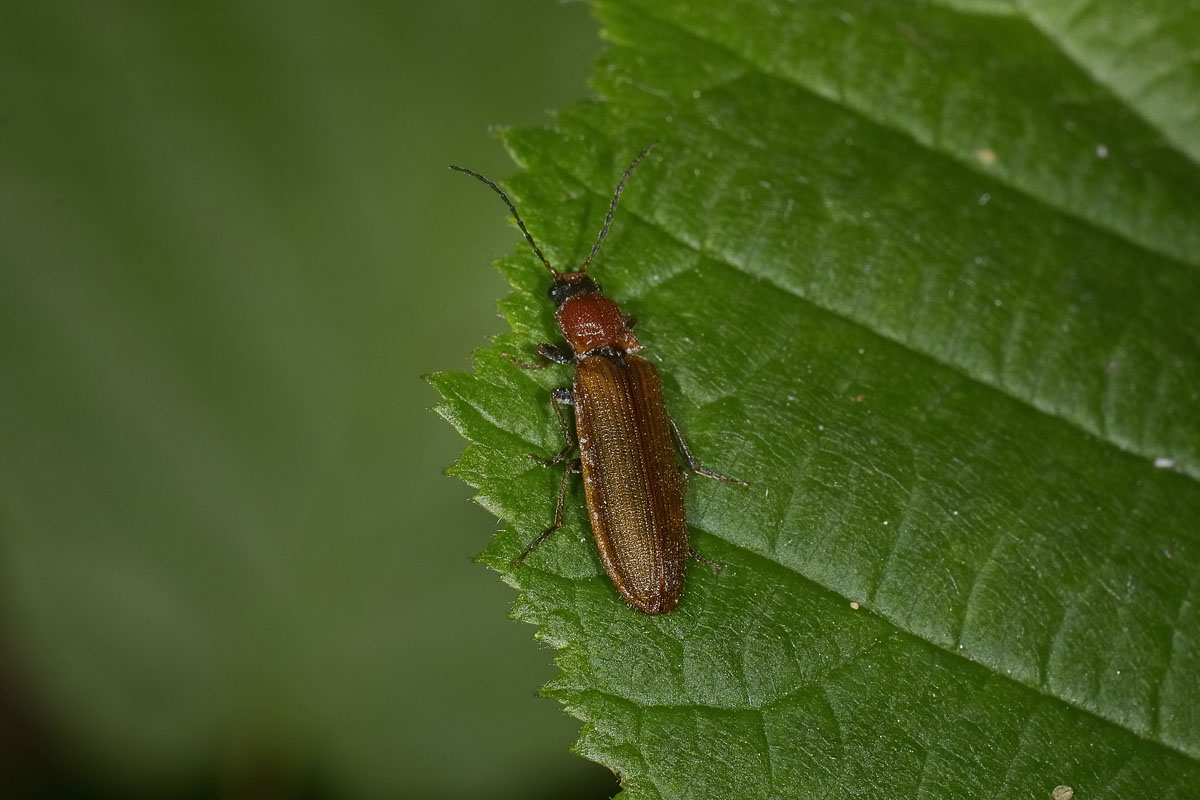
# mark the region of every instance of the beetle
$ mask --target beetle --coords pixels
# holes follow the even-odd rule
[[[530,454],[545,467],[564,464],[553,524],[532,541],[514,561],[519,565],[541,542],[564,526],[564,501],[572,474],[581,473],[591,526],[604,567],[621,596],[634,608],[651,615],[672,611],[681,598],[688,555],[717,567],[689,546],[684,503],[685,475],[675,460],[672,438],[693,473],[747,487],[745,482],[705,468],[696,461],[677,424],[667,415],[657,369],[639,353],[643,348],[632,330],[635,320],[622,312],[587,273],[609,231],[622,192],[633,170],[654,146],[653,142],[638,154],[620,178],[595,245],[579,269],[560,273],[546,259],[508,196],[497,184],[475,171],[453,165],[449,168],[468,174],[490,187],[504,201],[534,252],[553,278],[548,297],[554,302],[556,321],[567,345],[538,344],[539,362],[530,364],[504,354],[522,369],[541,369],[553,363],[575,366],[572,386],[551,390],[552,405],[566,445],[549,460]],[[574,436],[561,410],[564,405],[574,406]]]

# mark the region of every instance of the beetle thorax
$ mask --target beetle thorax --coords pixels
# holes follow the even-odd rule
[[[633,331],[628,327],[625,316],[614,302],[598,292],[593,292],[569,297],[557,309],[556,316],[560,329],[576,354],[581,355],[600,348],[608,348],[623,352],[635,352],[641,348]]]

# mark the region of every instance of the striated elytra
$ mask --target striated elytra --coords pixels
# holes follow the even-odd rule
[[[485,183],[503,199],[529,243],[554,280],[548,294],[556,305],[556,321],[568,345],[539,344],[539,361],[530,365],[507,356],[522,368],[541,369],[553,362],[575,366],[572,386],[552,391],[553,407],[567,445],[551,459],[537,459],[545,466],[565,464],[553,522],[514,561],[519,565],[541,542],[564,525],[564,502],[570,474],[582,473],[590,522],[605,569],[622,597],[634,608],[652,615],[674,610],[683,593],[688,554],[709,563],[689,547],[684,500],[685,480],[674,456],[673,438],[694,473],[745,486],[744,482],[699,466],[664,405],[659,375],[651,363],[637,354],[642,348],[632,330],[633,323],[586,273],[608,232],[623,189],[633,169],[653,147],[652,143],[635,158],[619,180],[597,241],[579,270],[563,273],[551,267],[506,194],[493,181],[467,168],[450,166]],[[561,411],[562,405],[574,405],[574,436]]]

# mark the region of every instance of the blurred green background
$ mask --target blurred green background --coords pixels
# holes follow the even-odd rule
[[[505,284],[488,264],[518,243],[497,197],[445,166],[454,161],[502,178],[515,170],[487,126],[548,124],[547,110],[586,96],[586,66],[601,48],[586,6],[542,0],[411,2],[4,3],[0,13],[0,782],[7,795],[165,796],[608,797],[617,787],[608,771],[566,752],[579,725],[533,691],[553,674],[552,651],[531,641],[532,629],[505,619],[514,594],[470,558],[485,546],[496,522],[468,501],[467,487],[440,474],[464,445],[428,408],[437,400],[421,374],[469,367],[469,351],[506,327],[494,310]]]

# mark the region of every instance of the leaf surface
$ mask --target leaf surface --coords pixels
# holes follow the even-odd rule
[[[712,3],[605,0],[595,3],[613,47],[594,73],[598,100],[563,111],[556,129],[508,131],[504,140],[525,171],[510,184],[521,212],[556,267],[569,269],[586,255],[620,170],[647,141],[662,142],[632,178],[593,275],[639,324],[639,336],[663,372],[667,400],[702,463],[751,482],[750,490],[693,479],[688,510],[697,549],[728,566],[720,574],[694,564],[680,609],[655,619],[624,608],[600,567],[575,490],[567,527],[515,571],[510,561],[550,520],[558,477],[524,456],[561,447],[544,389],[570,381],[566,370],[525,373],[499,356],[556,338],[540,265],[525,251],[502,264],[517,291],[502,306],[514,330],[477,355],[475,375],[436,375],[444,415],[473,442],[453,471],[479,488],[479,501],[510,524],[481,557],[521,590],[516,612],[559,648],[562,673],[547,690],[586,723],[579,750],[621,773],[628,797],[1045,797],[1059,784],[1087,797],[1171,796],[1200,783],[1200,617],[1197,613],[1200,499],[1200,341],[1194,315],[1200,304],[1200,178],[1195,127],[1131,85],[1117,58],[1097,61],[1088,38],[1049,7],[1036,14],[1005,3]],[[1171,41],[1200,42],[1200,25],[1188,21]],[[1122,13],[1098,2],[1089,14]]]

